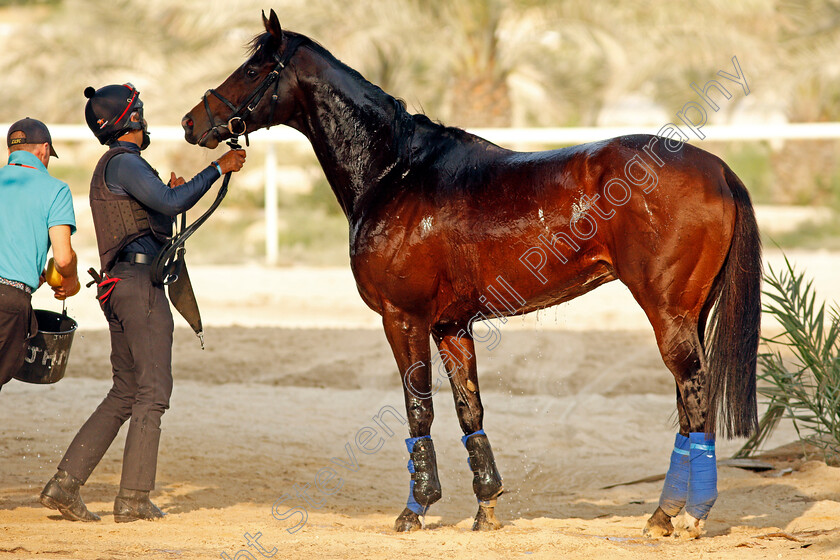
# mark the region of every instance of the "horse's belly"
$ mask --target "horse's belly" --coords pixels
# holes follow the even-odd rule
[[[480,311],[488,315],[503,315],[508,316],[526,313],[568,301],[586,293],[605,283],[615,279],[614,271],[609,263],[596,256],[565,263],[547,264],[536,274],[534,270],[521,262],[518,254],[491,262],[473,274],[467,274],[453,279],[454,291],[472,301],[476,312]]]

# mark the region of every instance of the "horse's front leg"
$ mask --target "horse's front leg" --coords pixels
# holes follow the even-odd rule
[[[408,464],[411,479],[407,506],[395,521],[395,530],[404,532],[422,528],[421,517],[425,515],[429,507],[441,498],[441,489],[438,474],[434,446],[430,436],[430,430],[434,416],[432,398],[429,336],[430,328],[428,322],[391,308],[383,316],[384,329],[398,365],[402,381],[410,434],[406,442],[410,458]]]
[[[472,530],[491,530],[501,528],[501,524],[495,515],[496,498],[503,493],[502,479],[496,466],[491,446],[483,428],[483,408],[481,402],[477,374],[475,351],[473,338],[466,328],[462,329],[452,325],[437,326],[432,333],[440,351],[441,360],[450,379],[459,422],[464,435],[462,441],[468,452],[468,463],[474,475],[473,488],[478,501],[478,509]]]

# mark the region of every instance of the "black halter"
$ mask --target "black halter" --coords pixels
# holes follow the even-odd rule
[[[209,89],[202,98],[207,115],[210,128],[202,135],[202,139],[212,132],[220,128],[225,128],[235,137],[244,134],[248,146],[247,126],[245,120],[256,108],[263,98],[270,87],[274,83],[274,90],[271,100],[271,107],[267,127],[270,128],[278,96],[279,84],[279,74],[287,65],[291,57],[302,42],[302,37],[291,37],[282,57],[276,51],[273,56],[276,64],[272,70],[249,96],[237,107],[231,102],[213,89]],[[216,97],[232,111],[227,123],[217,123],[209,107],[208,98],[209,93]]]

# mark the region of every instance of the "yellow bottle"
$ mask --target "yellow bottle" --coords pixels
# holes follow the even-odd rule
[[[46,270],[45,277],[47,284],[53,287],[60,287],[63,279],[62,275],[58,272],[55,266],[54,258],[51,257],[48,262]]]
[[[54,259],[51,257],[48,262],[45,274],[46,283],[53,287],[60,287],[62,284],[63,277],[57,270],[55,266]],[[80,285],[77,284],[77,289],[73,293],[69,293],[68,297],[75,295],[80,290]]]

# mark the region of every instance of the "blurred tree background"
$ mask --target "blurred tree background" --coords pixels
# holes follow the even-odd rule
[[[350,0],[339,8],[332,0],[276,0],[269,5],[251,0],[62,0],[34,1],[0,0],[7,48],[2,56],[6,86],[0,90],[0,119],[11,119],[22,102],[37,99],[50,122],[80,122],[79,98],[85,85],[131,79],[150,101],[162,100],[159,117],[175,123],[209,86],[216,84],[243,61],[244,45],[261,30],[260,9],[275,8],[284,27],[307,34],[389,93],[406,100],[409,106],[455,126],[533,126],[596,125],[605,106],[641,98],[670,116],[691,97],[690,82],[712,79],[720,68],[731,70],[730,57],[738,55],[752,88],[750,104],[756,113],[783,111],[793,120],[832,120],[838,118],[837,6],[816,2],[774,3],[761,0],[746,0],[736,3],[712,0],[701,5],[683,1],[432,0]],[[724,110],[738,111],[737,102]]]
[[[733,73],[731,58],[737,56],[750,87],[749,97],[734,83],[733,97],[708,117],[713,124],[840,120],[840,2],[831,0],[654,1],[582,0],[375,0],[276,0],[270,3],[247,0],[0,0],[0,76],[0,122],[10,122],[29,114],[51,123],[83,123],[84,87],[131,81],[142,93],[151,126],[177,126],[182,115],[244,60],[246,43],[262,30],[260,10],[275,8],[284,27],[307,34],[385,91],[407,102],[409,109],[449,125],[465,127],[633,125],[648,133],[671,121],[686,102],[698,100],[689,84],[702,85],[723,70]],[[840,208],[839,142],[813,140],[771,145],[767,142],[701,144],[730,163],[760,203],[811,205]],[[347,241],[334,199],[316,168],[310,192],[282,194],[287,230],[281,241],[305,254],[314,245]],[[840,247],[840,227],[835,219],[804,226],[776,237],[784,244]],[[170,144],[158,155],[169,165],[196,170],[207,161],[207,151]],[[62,161],[57,171],[74,180],[74,191],[85,192],[90,168]],[[336,227],[336,235],[323,239],[323,227],[309,235],[294,216],[313,214]],[[288,166],[315,166],[311,153],[283,153],[279,163]],[[260,197],[241,193],[234,203],[258,209]],[[244,231],[257,215],[245,213],[234,221]],[[72,156],[95,157],[95,153],[70,152]],[[261,177],[249,180],[257,190]]]

